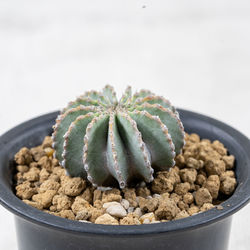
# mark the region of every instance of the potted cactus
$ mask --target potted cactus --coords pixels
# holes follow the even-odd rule
[[[90,91],[78,98],[59,113],[55,112],[34,119],[22,124],[3,135],[0,139],[0,203],[15,214],[15,218],[19,249],[146,249],[202,249],[227,250],[232,214],[249,202],[250,176],[250,159],[249,154],[250,142],[244,135],[227,125],[206,116],[183,110],[176,110],[169,101],[146,90],[141,90],[133,95],[129,86],[118,103],[114,90],[111,86],[105,86],[102,92]],[[130,212],[132,202],[137,203],[144,215],[136,217],[136,211]],[[110,204],[122,207],[122,216],[115,210],[110,209]],[[200,134],[193,136],[185,136],[185,132]],[[197,208],[202,209],[194,216],[190,216]],[[237,179],[237,188],[233,170],[234,166]],[[18,152],[21,147],[35,147],[31,149],[24,148]],[[96,197],[102,193],[102,201]],[[131,219],[136,225],[128,225]],[[16,195],[12,186],[16,185]],[[133,199],[134,192],[139,195]],[[77,217],[86,218],[77,221]],[[222,202],[218,207],[215,202]],[[210,154],[208,159],[204,153]],[[236,163],[232,163],[235,156]],[[80,211],[84,205],[86,209]]]

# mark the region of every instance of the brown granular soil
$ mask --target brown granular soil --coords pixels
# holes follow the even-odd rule
[[[186,134],[186,143],[181,154],[176,157],[176,165],[168,171],[161,171],[156,173],[154,181],[149,184],[141,182],[133,187],[123,189],[115,188],[95,188],[87,181],[80,178],[72,178],[66,175],[65,171],[53,157],[52,141],[50,136],[45,137],[42,145],[30,149],[22,147],[15,157],[17,172],[15,176],[16,186],[16,195],[27,204],[50,214],[73,220],[85,222],[101,224],[124,225],[143,224],[163,222],[185,218],[210,209],[216,207],[223,210],[223,206],[219,205],[233,193],[237,184],[234,171],[234,156],[229,154],[223,144],[216,140],[212,142],[207,139],[202,139],[196,134]]]

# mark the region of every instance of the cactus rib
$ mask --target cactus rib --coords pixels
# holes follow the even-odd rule
[[[68,129],[70,125],[78,116],[88,114],[86,113],[93,112],[98,112],[99,108],[98,107],[90,106],[84,106],[80,105],[80,106],[68,110],[64,113],[58,116],[56,123],[54,126],[54,133],[52,134],[53,142],[53,147],[56,149],[55,154],[55,158],[57,158],[58,159],[61,164],[63,159],[62,155],[63,151],[64,136]]]
[[[63,147],[64,149],[62,155],[63,159],[62,164],[65,169],[70,176],[78,177],[76,176],[86,177],[86,173],[83,170],[84,166],[83,161],[83,156],[84,138],[87,126],[92,120],[94,118],[94,114],[90,112],[85,115],[78,116],[75,121],[72,122],[64,136],[64,142]],[[98,114],[97,112],[96,117]]]
[[[136,110],[128,113],[135,121],[138,127],[142,134],[142,137],[149,149],[152,161],[152,165],[158,170],[163,170],[167,166],[174,166],[175,148],[171,136],[168,132],[167,127],[163,124],[158,116],[153,116],[145,110],[141,111]]]

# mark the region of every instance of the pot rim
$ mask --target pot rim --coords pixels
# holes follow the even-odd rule
[[[216,208],[182,219],[173,221],[141,225],[121,225],[117,226],[111,225],[103,225],[91,223],[87,223],[70,220],[51,215],[27,205],[15,195],[11,189],[3,182],[3,175],[0,171],[0,202],[3,206],[16,215],[24,219],[41,226],[51,227],[63,231],[70,231],[74,233],[80,233],[100,235],[110,236],[115,235],[142,235],[191,230],[214,223],[227,217],[236,212],[248,203],[250,199],[250,154],[247,154],[247,150],[250,151],[250,142],[248,138],[235,129],[217,120],[201,114],[182,109],[178,109],[180,116],[186,118],[186,122],[190,122],[194,119],[199,120],[201,125],[207,123],[211,124],[211,134],[213,130],[212,126],[224,132],[228,135],[237,140],[239,149],[246,159],[244,167],[247,168],[246,182],[239,183],[233,195],[221,204],[223,207],[223,211]],[[5,152],[4,147],[13,139],[26,131],[39,125],[54,121],[59,112],[58,111],[46,114],[22,123],[10,130],[0,137],[0,158]]]

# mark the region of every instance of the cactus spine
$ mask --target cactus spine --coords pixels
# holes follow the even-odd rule
[[[113,87],[106,85],[102,92],[90,91],[79,97],[74,102],[70,102],[58,117],[54,126],[53,141],[53,146],[55,150],[55,156],[70,176],[80,176],[88,179],[94,186],[108,186],[113,185],[117,181],[121,189],[134,179],[140,179],[150,183],[153,179],[154,170],[167,170],[175,164],[174,159],[176,154],[179,154],[184,144],[184,129],[179,117],[178,113],[168,100],[160,96],[155,95],[149,91],[142,90],[132,95],[131,87],[128,87],[118,103]]]

